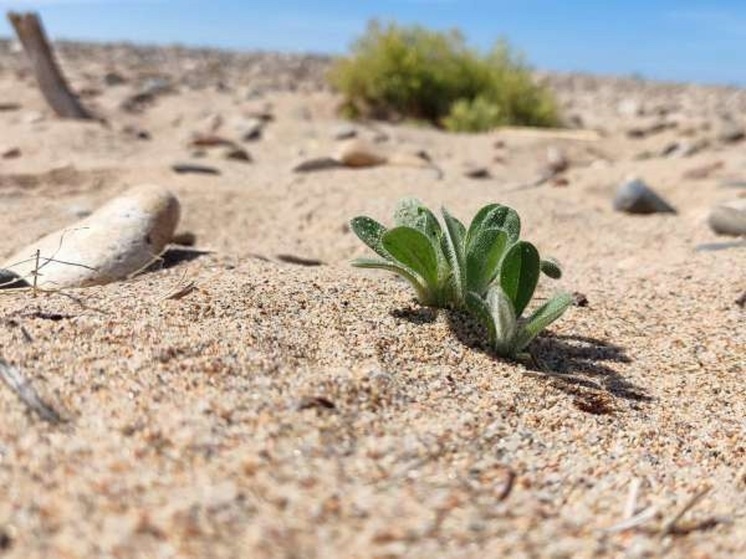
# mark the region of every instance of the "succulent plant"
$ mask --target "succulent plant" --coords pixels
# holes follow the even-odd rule
[[[554,279],[561,277],[560,265],[552,259],[542,260],[533,244],[520,240],[521,223],[519,215],[511,208],[498,204],[487,205],[478,211],[468,229],[443,207],[443,227],[432,212],[417,199],[405,198],[398,205],[394,215],[395,227],[391,229],[366,216],[358,216],[351,221],[351,227],[360,239],[382,258],[360,258],[353,261],[354,266],[388,270],[406,279],[414,288],[420,303],[427,306],[466,310],[484,324],[488,331],[491,344],[498,354],[513,357],[522,351],[544,327],[560,316],[572,301],[568,295],[561,295],[539,308],[526,320],[521,315],[531,300],[541,272]]]

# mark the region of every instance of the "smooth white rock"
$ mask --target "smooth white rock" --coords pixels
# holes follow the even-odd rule
[[[36,251],[40,253],[37,286],[48,289],[67,287],[80,287],[102,284],[126,278],[145,267],[157,258],[172,238],[180,217],[180,206],[176,197],[168,189],[153,185],[141,185],[132,188],[103,206],[84,219],[65,228],[49,234],[20,250],[0,266],[17,274],[32,285],[36,261]]]

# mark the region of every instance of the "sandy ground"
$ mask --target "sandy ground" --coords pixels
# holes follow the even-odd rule
[[[119,104],[136,90],[140,67],[101,51],[100,59],[67,56],[65,68],[75,87],[98,89],[86,101],[109,119],[108,127],[53,118],[17,55],[0,56],[0,101],[21,106],[0,112],[0,153],[18,147],[21,156],[0,159],[0,260],[35,238],[72,222],[130,185],[146,182],[169,186],[183,203],[181,230],[193,233],[205,255],[113,285],[54,293],[0,293],[0,356],[18,368],[66,422],[52,425],[29,412],[9,389],[0,384],[0,558],[256,557],[317,558],[613,557],[734,558],[746,556],[745,394],[743,381],[746,341],[743,307],[735,303],[746,287],[743,244],[712,234],[705,221],[711,205],[744,192],[727,181],[746,180],[745,142],[726,144],[716,140],[719,114],[726,110],[743,125],[745,92],[550,75],[566,110],[603,135],[595,142],[504,132],[467,136],[401,125],[357,126],[361,137],[387,136],[380,149],[427,152],[445,173],[439,181],[431,170],[389,166],[293,174],[294,162],[333,151],[337,97],[313,87],[291,92],[286,85],[255,89],[256,75],[221,75],[197,88],[180,83],[137,114],[123,112]],[[459,317],[419,307],[407,285],[387,275],[351,268],[348,260],[368,253],[345,224],[362,213],[388,223],[398,198],[411,194],[467,220],[483,203],[502,202],[521,212],[525,237],[562,262],[566,273],[559,282],[542,281],[540,297],[560,288],[585,294],[589,304],[572,308],[535,343],[536,367],[506,362],[491,355],[478,328]],[[260,140],[242,144],[254,162],[225,161],[218,147],[195,159],[188,140],[222,120],[215,133],[237,140],[235,124],[260,109],[273,115]],[[632,173],[642,177],[680,211],[677,215],[628,216],[611,210],[615,185]],[[549,147],[563,150],[570,162],[566,186],[520,187],[539,173]],[[686,159],[657,156],[670,141],[708,139],[707,148]],[[214,165],[221,175],[177,175],[169,167],[177,161]],[[628,137],[627,130],[663,120],[677,125],[640,139]],[[467,161],[489,167],[491,178],[476,180],[462,176]],[[721,162],[704,180],[682,178],[687,170]],[[105,87],[101,76],[113,67],[130,81]],[[646,107],[639,117],[617,109],[626,97]],[[322,261],[318,267],[283,262],[281,254]],[[197,288],[178,300],[166,296],[191,281]],[[148,130],[151,140],[136,139],[125,126]],[[167,67],[171,76],[187,76],[190,69]]]

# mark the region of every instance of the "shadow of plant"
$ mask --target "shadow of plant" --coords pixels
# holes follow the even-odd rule
[[[591,337],[553,334],[545,331],[529,347],[531,358],[521,362],[532,377],[549,382],[554,388],[574,397],[573,404],[583,411],[595,414],[608,414],[614,412],[614,398],[637,402],[650,402],[654,399],[641,387],[636,386],[611,367],[610,363],[630,363],[631,359],[626,355],[623,347]],[[496,360],[500,359],[487,344],[486,330],[467,314],[450,312],[448,316],[449,327],[456,337],[467,346],[484,353]]]
[[[421,306],[416,306],[393,310],[389,313],[392,317],[408,321],[409,323],[420,325],[433,323],[437,318],[438,310],[434,308]]]

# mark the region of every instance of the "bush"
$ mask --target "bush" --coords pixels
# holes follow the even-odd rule
[[[404,27],[393,24],[385,26],[372,22],[363,36],[352,46],[352,56],[341,60],[330,70],[330,83],[345,95],[343,110],[347,116],[393,120],[402,119],[418,119],[455,131],[475,132],[488,130],[500,125],[553,126],[558,124],[556,106],[548,91],[534,83],[529,67],[501,40],[489,54],[483,55],[469,48],[458,31],[444,32],[431,31],[419,26]]]

